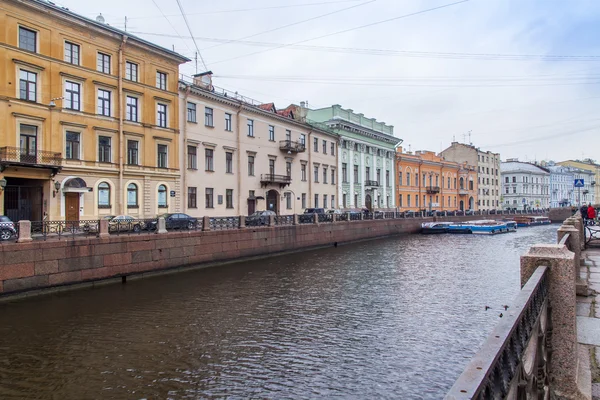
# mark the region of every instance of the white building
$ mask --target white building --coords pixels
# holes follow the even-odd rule
[[[550,202],[550,171],[546,168],[532,164],[518,161],[518,159],[508,159],[507,161],[500,164],[502,188],[502,203],[504,209],[528,210],[549,208]]]
[[[553,162],[549,162],[547,167],[550,171],[551,177],[551,192],[550,203],[551,207],[579,206],[584,203],[587,204],[596,204],[595,191],[595,173],[591,171],[569,166],[558,165]],[[577,189],[574,185],[575,180],[583,180],[584,186]]]

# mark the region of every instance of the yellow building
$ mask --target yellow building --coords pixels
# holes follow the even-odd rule
[[[163,212],[178,210],[180,206],[178,69],[180,64],[189,60],[178,54],[122,32],[105,24],[101,16],[96,20],[87,19],[48,2],[37,0],[5,0],[0,3],[0,140],[0,200],[0,214],[5,214],[14,220],[24,219],[79,220],[114,214],[127,214],[137,217],[150,217]]]
[[[477,210],[478,184],[476,167],[445,160],[431,151],[404,152],[400,146],[396,154],[397,194],[397,204],[400,211],[456,211]]]

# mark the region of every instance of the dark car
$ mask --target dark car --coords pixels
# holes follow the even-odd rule
[[[263,211],[257,211],[247,217],[245,222],[247,226],[261,226],[268,225],[269,223],[270,216],[275,216],[276,214],[274,211],[267,210]]]
[[[146,229],[151,230],[156,230],[157,228],[158,218],[165,218],[165,227],[167,230],[182,229],[187,229],[191,230],[196,228],[198,225],[198,219],[189,215],[181,213],[167,213],[158,216],[156,220],[150,222],[146,224]]]
[[[304,210],[304,214],[324,214],[325,212],[326,211],[322,208],[308,208]]]
[[[5,216],[0,216],[0,240],[3,241],[9,240],[15,236],[17,235],[17,231],[16,231],[14,223],[11,221],[9,217]]]

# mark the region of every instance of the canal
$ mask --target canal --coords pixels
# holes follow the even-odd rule
[[[157,399],[240,398],[368,398],[441,399],[500,317],[503,304],[509,304],[519,289],[519,256],[534,243],[555,243],[557,225],[522,229],[515,233],[492,236],[457,235],[449,236],[400,236],[130,282],[125,285],[112,285],[0,304],[0,399]]]

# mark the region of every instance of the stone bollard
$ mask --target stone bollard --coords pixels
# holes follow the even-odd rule
[[[245,220],[245,216],[241,215],[239,217],[239,229],[245,229],[246,227]]]
[[[313,223],[317,225],[319,224],[318,214],[314,213],[313,216]]]
[[[579,266],[581,262],[581,249],[579,245],[579,233],[578,229],[571,225],[563,224],[557,231],[558,244],[560,244],[561,240],[569,233],[569,238],[565,245],[568,249],[574,253],[577,266]],[[578,269],[580,268],[575,268],[575,272],[574,279],[577,281],[579,277],[578,274]]]
[[[578,242],[572,241],[571,244],[571,251],[574,251],[578,256],[580,261],[580,265],[584,265],[584,259],[582,255],[582,251],[584,250],[585,244],[585,239],[582,235],[582,231],[580,228],[578,219],[570,217],[563,222],[563,226],[564,225],[570,226],[577,230],[577,235],[571,235],[572,237],[576,236]],[[574,247],[579,247],[579,252],[575,252]],[[559,242],[562,237],[559,232]]]
[[[210,217],[206,216],[204,216],[203,219],[203,231],[209,231],[211,230],[210,225]]]
[[[27,220],[22,220],[17,222],[18,226],[18,236],[17,243],[23,243],[30,242],[32,241],[31,232],[31,222]]]
[[[101,219],[99,222],[99,237],[102,238],[106,238],[110,236],[109,231],[109,221],[104,219]]]
[[[157,229],[156,233],[159,234],[166,234],[167,232],[166,227],[166,223],[164,217],[159,217],[157,223]]]
[[[332,217],[332,222],[334,223],[338,222],[338,215],[334,213]]]
[[[299,225],[299,216],[298,214],[294,214],[293,217],[293,225]]]
[[[275,220],[275,215],[270,215],[269,218],[269,223],[268,225],[272,227],[275,226],[276,221]]]
[[[575,254],[567,249],[565,245],[544,245],[533,245],[526,254],[521,257],[521,287],[526,283],[538,266],[546,266],[550,269],[548,272],[549,300],[552,307],[551,311],[552,331],[550,347],[552,351],[552,356],[548,369],[553,390],[557,398],[574,399],[584,398],[579,390],[577,383],[578,361],[578,353],[576,307],[576,282],[573,278],[577,269]]]
[[[351,222],[351,213],[349,212],[345,213],[347,214],[347,222]]]

